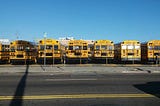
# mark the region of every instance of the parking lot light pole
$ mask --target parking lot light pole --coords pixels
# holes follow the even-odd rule
[[[46,41],[47,33],[45,31],[44,36],[44,68],[45,66],[44,70],[46,70]]]
[[[53,62],[52,67],[54,66],[54,53],[55,53],[54,49],[54,45],[51,46],[53,46],[52,49],[52,54],[53,52],[52,57],[53,60],[51,61]]]

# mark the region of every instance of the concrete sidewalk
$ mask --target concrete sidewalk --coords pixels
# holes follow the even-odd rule
[[[63,73],[74,74],[89,74],[96,73],[100,74],[117,73],[160,73],[160,67],[158,66],[146,67],[148,66],[125,66],[127,67],[119,66],[110,66],[108,67],[104,65],[105,66],[97,65],[93,66],[89,65],[87,66],[69,65],[63,66],[65,65],[45,65],[47,66],[39,65],[29,65],[29,73],[48,73],[59,74]],[[8,65],[10,66],[5,65],[7,66],[0,66],[0,73],[21,73],[25,72],[25,71],[27,67],[26,65]]]

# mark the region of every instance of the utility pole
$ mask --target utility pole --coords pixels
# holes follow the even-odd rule
[[[44,71],[46,70],[46,40],[47,34],[48,33],[44,32],[44,68],[45,66]]]
[[[135,46],[134,44],[132,49],[133,57],[133,62],[132,62],[134,65],[135,61]]]
[[[83,46],[80,42],[80,49],[79,47],[80,51],[80,65],[82,62],[81,58],[82,52],[82,48]]]
[[[55,49],[53,44],[52,47],[53,53],[52,51],[53,55],[52,53],[53,59],[52,57],[53,61],[52,68],[54,64],[55,59],[54,61],[54,59]]]

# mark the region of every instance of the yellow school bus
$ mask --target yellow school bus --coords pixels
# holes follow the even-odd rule
[[[9,44],[4,44],[0,42],[0,63],[8,63],[9,61]]]
[[[26,63],[24,64],[32,63],[36,63],[37,52],[35,47],[34,43],[28,41],[22,40],[17,40],[10,43],[10,62],[11,64],[15,64],[19,63],[17,64]]]
[[[116,44],[115,45],[115,60],[119,62],[131,62],[135,63],[136,62],[140,62],[141,60],[141,45],[139,41],[135,40],[126,40],[120,43]]]
[[[144,63],[148,62],[152,62],[157,64],[160,63],[160,40],[151,40],[147,42],[141,44],[142,58],[142,62]]]
[[[72,40],[68,42],[68,47],[66,49],[66,54],[65,61],[68,63],[87,63],[88,61],[88,54],[89,50],[88,47],[88,43],[86,41],[82,40]]]
[[[93,60],[96,62],[104,61],[104,59],[106,63],[108,63],[112,61],[113,63],[114,55],[114,45],[113,41],[107,40],[97,40],[97,42],[96,40],[94,44],[93,55]]]
[[[43,39],[39,41],[38,46],[38,53],[37,62],[40,63],[44,63],[45,59],[46,61],[46,63],[54,64],[55,63],[60,63],[62,60],[62,55],[63,55],[61,51],[61,45],[59,41],[52,39]]]

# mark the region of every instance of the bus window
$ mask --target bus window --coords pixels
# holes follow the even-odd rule
[[[160,50],[160,46],[156,46],[155,45],[154,50]]]
[[[87,46],[83,46],[83,50],[87,50]]]
[[[81,50],[81,46],[74,46],[74,50]]]
[[[135,49],[140,49],[140,46],[135,46]]]
[[[40,50],[44,50],[44,45],[40,45]]]
[[[19,45],[18,47],[17,45],[17,51],[23,51],[24,50],[23,46]]]
[[[73,46],[69,46],[69,50],[73,50]]]
[[[149,51],[150,50],[153,50],[153,47],[152,46],[148,46]]]
[[[54,50],[58,50],[58,45],[54,45]]]
[[[108,46],[109,51],[110,50],[113,50],[113,46]]]
[[[7,51],[8,49],[7,45],[2,45],[2,51]]]
[[[10,50],[12,51],[10,52],[15,52],[15,48],[13,47],[12,46]]]
[[[134,49],[134,46],[130,45],[128,45],[128,49]]]
[[[52,49],[52,45],[46,45],[46,49],[50,49],[51,50]]]
[[[106,50],[107,48],[107,46],[106,45],[102,45],[101,48],[102,50]]]
[[[8,52],[9,50],[9,44],[6,49],[7,49]]]
[[[100,46],[98,44],[95,49],[98,50],[100,50]]]
[[[25,49],[26,51],[30,51],[30,47],[26,47]]]
[[[127,46],[126,45],[122,45],[122,49],[127,49]]]

